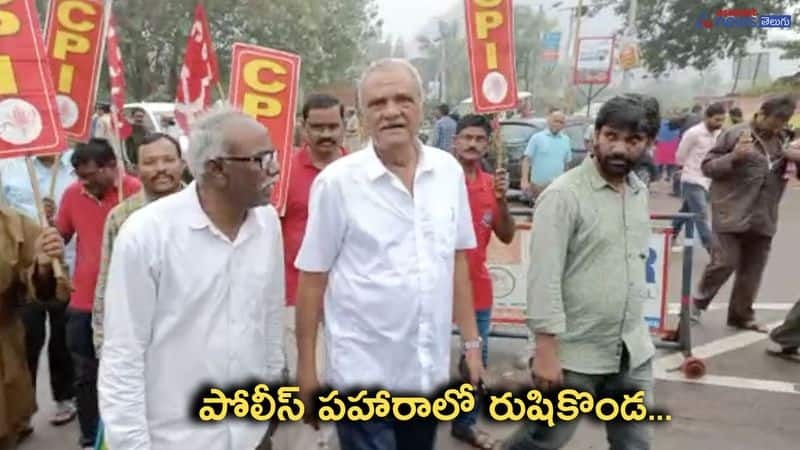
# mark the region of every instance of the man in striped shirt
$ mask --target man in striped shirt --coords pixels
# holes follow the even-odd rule
[[[95,293],[92,316],[93,340],[96,353],[100,359],[103,338],[103,321],[106,285],[114,241],[124,222],[136,211],[153,201],[176,192],[182,188],[181,178],[185,165],[181,157],[180,144],[170,135],[159,133],[145,135],[135,156],[137,172],[142,183],[142,189],[135,195],[127,199],[111,210],[105,224],[103,236],[102,255]]]

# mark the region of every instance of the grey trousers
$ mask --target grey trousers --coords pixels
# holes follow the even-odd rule
[[[770,336],[771,339],[783,348],[793,348],[797,349],[800,345],[800,299],[794,305],[787,315],[783,323],[779,326],[771,331]]]
[[[653,377],[652,360],[636,368],[629,368],[624,364],[619,373],[603,375],[593,375],[564,371],[564,385],[593,395],[597,400],[619,391],[645,391],[645,404],[649,411],[653,406]],[[557,450],[566,446],[575,433],[579,420],[575,420],[568,422],[558,422],[551,428],[546,424],[535,422],[524,422],[503,446],[503,450]],[[650,450],[653,434],[651,422],[620,422],[612,421],[606,423],[607,439],[611,450]]]

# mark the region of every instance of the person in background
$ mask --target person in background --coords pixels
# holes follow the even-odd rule
[[[101,261],[95,290],[92,314],[93,341],[96,355],[100,359],[104,333],[103,322],[108,271],[115,240],[124,222],[136,211],[156,200],[178,192],[182,187],[181,176],[186,166],[182,158],[180,146],[177,140],[170,135],[162,133],[155,133],[145,136],[137,152],[136,168],[142,188],[138,193],[128,198],[112,209],[106,219],[103,231]]]
[[[72,283],[73,289],[67,311],[66,340],[74,364],[76,400],[81,433],[80,446],[91,447],[95,441],[98,421],[97,398],[97,360],[92,342],[91,314],[100,262],[104,224],[110,210],[119,203],[118,183],[122,184],[123,197],[128,198],[140,190],[140,183],[136,178],[126,175],[120,180],[117,166],[119,162],[110,143],[100,139],[92,139],[87,143],[77,145],[70,160],[79,180],[66,187],[57,212],[56,226],[66,243],[76,237],[77,245],[75,268]]]
[[[286,281],[285,348],[291,381],[296,379],[297,350],[295,318],[295,311],[298,277],[299,273],[294,264],[304,236],[308,219],[310,190],[315,179],[322,170],[341,157],[347,154],[347,150],[341,146],[344,138],[343,106],[338,98],[325,94],[312,94],[306,100],[302,108],[302,123],[306,144],[294,152],[290,171],[286,210],[281,222],[284,250],[284,268]],[[279,428],[275,439],[286,439],[284,447],[302,449],[313,448],[318,442],[308,440],[314,437],[319,441],[327,443],[335,437],[333,430],[328,430],[316,436],[306,432],[309,428],[298,424],[288,424]],[[323,369],[324,341],[319,337],[317,357],[319,369]]]
[[[695,104],[689,113],[686,117],[680,129],[680,133],[681,137],[691,128],[703,121],[702,112],[703,114],[703,109],[702,105]]]
[[[787,151],[789,136],[785,128],[796,107],[796,99],[788,95],[771,97],[763,103],[752,122],[745,122],[730,128],[722,133],[702,164],[703,173],[712,180],[710,188],[713,233],[711,259],[702,276],[693,302],[692,319],[697,322],[720,289],[735,271],[736,273],[727,315],[727,326],[739,329],[766,332],[765,328],[756,322],[753,307],[770,252],[772,240],[777,230],[779,202],[783,195],[787,181],[785,175],[786,165],[800,160],[800,152]]]
[[[417,138],[422,118],[423,89],[420,74],[410,62],[402,59],[383,59],[369,65],[359,81],[358,96],[371,142],[364,150],[335,161],[316,177],[311,191],[308,225],[295,265],[300,272],[297,294],[298,381],[302,402],[308,406],[320,386],[316,364],[317,329],[323,316],[327,359],[325,369],[327,385],[344,392],[368,386],[395,392],[412,392],[418,395],[430,395],[449,383],[452,322],[460,328],[469,381],[476,387],[483,371],[477,327],[470,288],[466,251],[476,246],[463,170],[451,154],[421,144]],[[406,450],[429,450],[434,447],[437,427],[436,420],[419,418],[408,421],[375,418],[367,421],[343,421],[336,423],[341,449]],[[315,425],[317,421],[313,409],[307,409],[307,421]]]
[[[679,213],[691,213],[695,215],[695,224],[703,247],[710,253],[711,249],[711,233],[707,219],[708,205],[708,189],[712,181],[703,174],[701,166],[707,154],[714,146],[723,126],[725,118],[725,106],[719,102],[709,106],[705,111],[705,120],[691,128],[683,135],[676,156],[677,163],[682,166],[681,185],[680,191],[683,201]],[[673,222],[673,241],[677,238],[686,220],[676,218]],[[682,247],[673,245],[673,251],[683,251]]]
[[[657,178],[666,180],[671,182],[675,173],[678,169],[675,158],[680,140],[680,128],[675,120],[664,118],[661,122],[659,132],[656,139],[654,157],[654,162],[657,167]]]
[[[644,276],[646,269],[646,252],[651,231],[647,189],[631,171],[656,136],[660,122],[658,102],[653,98],[629,94],[610,99],[601,107],[596,120],[595,144],[590,157],[555,181],[542,194],[535,210],[529,250],[537,258],[528,273],[528,325],[537,343],[531,371],[537,389],[547,392],[563,386],[590,393],[595,398],[604,398],[622,392],[644,391],[646,405],[653,406],[653,358],[655,351],[643,311],[647,289]],[[577,427],[577,421],[558,421],[554,427],[533,421],[524,423],[502,446],[505,450],[559,449],[568,444]],[[607,439],[612,450],[649,450],[652,439],[652,425],[646,422],[606,422]]]
[[[346,136],[344,146],[351,152],[360,150],[362,148],[360,123],[356,109],[348,106],[346,113],[346,117],[345,121],[346,125]]]
[[[110,142],[116,139],[111,116],[111,107],[108,103],[102,102],[97,104],[96,114],[91,133],[91,137],[108,140]]]
[[[36,385],[40,357],[46,341],[51,392],[56,405],[55,413],[49,420],[51,424],[58,426],[68,423],[74,419],[76,414],[72,360],[66,346],[66,303],[39,299],[43,301],[27,302],[20,298],[21,309],[20,314],[25,330],[25,346],[29,371],[34,389]],[[41,155],[31,158],[40,190],[48,220],[52,223],[57,205],[67,187],[76,179],[74,171],[69,162],[72,154],[70,149],[59,155]],[[39,223],[39,216],[29,175],[24,157],[7,159],[0,169],[0,194],[5,204],[35,222]],[[71,269],[74,265],[75,245],[71,243],[65,250],[65,262]],[[20,441],[25,439],[34,431],[29,420],[19,432]],[[53,186],[53,199],[49,198],[51,186]],[[57,165],[56,180],[52,179]],[[47,339],[49,324],[49,339]]]
[[[30,218],[4,205],[0,205],[0,356],[0,443],[0,450],[15,450],[20,441],[18,435],[20,428],[36,411],[35,394],[26,364],[25,330],[19,316],[20,299],[25,303],[40,301],[65,303],[69,296],[70,286],[68,279],[54,276],[53,264],[60,264],[66,275],[66,268],[63,264],[64,243],[57,230],[51,227],[42,229]]]
[[[738,107],[734,107],[729,110],[728,115],[730,121],[732,125],[737,125],[743,122],[743,114],[742,110]]]
[[[767,354],[800,363],[800,301],[799,299],[790,310],[782,324],[772,330],[769,335],[770,341],[766,350]]]
[[[456,122],[450,115],[450,110],[449,106],[445,104],[438,105],[434,112],[434,116],[435,122],[433,131],[433,135],[430,146],[450,152],[452,151],[453,138],[455,134],[456,126]]]
[[[521,187],[534,201],[542,191],[554,180],[565,172],[572,158],[571,140],[563,131],[566,121],[566,117],[562,110],[553,109],[548,116],[548,128],[533,135],[528,142],[522,162],[521,175]]]
[[[492,281],[486,265],[486,253],[493,232],[502,243],[510,244],[515,235],[515,223],[506,200],[506,193],[508,189],[508,178],[505,168],[496,169],[494,177],[481,170],[480,162],[489,149],[492,128],[488,118],[478,115],[466,115],[459,121],[454,142],[454,154],[464,170],[473,226],[478,246],[467,253],[477,328],[482,341],[481,354],[484,367],[488,364],[488,343],[491,326],[491,312],[493,300]],[[460,415],[452,424],[452,436],[477,448],[490,449],[494,448],[494,441],[488,433],[476,427],[478,413],[476,408],[473,412]]]
[[[139,146],[146,135],[150,133],[150,131],[146,125],[146,113],[144,109],[136,107],[131,110],[131,134],[125,141],[125,156],[130,164],[137,160],[136,155]]]
[[[265,128],[249,116],[226,107],[217,107],[192,123],[187,161],[196,181],[184,189],[141,208],[128,218],[116,239],[109,269],[104,320],[104,339],[98,385],[100,406],[109,450],[178,449],[248,450],[256,448],[265,433],[266,424],[253,420],[231,420],[203,423],[191,411],[198,395],[209,385],[225,388],[248,385],[255,379],[268,385],[271,393],[280,380],[285,361],[282,353],[284,289],[283,254],[278,213],[268,202],[279,170],[275,149]]]

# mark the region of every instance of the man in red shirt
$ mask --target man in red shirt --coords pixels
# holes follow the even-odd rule
[[[77,234],[77,243],[73,287],[67,312],[66,339],[75,367],[77,408],[81,432],[80,445],[84,447],[93,447],[98,420],[97,391],[96,387],[98,363],[94,352],[91,314],[100,261],[104,224],[109,211],[119,203],[117,183],[119,176],[116,154],[107,140],[93,139],[86,144],[78,144],[71,159],[78,180],[65,190],[57,213],[56,226],[66,243]],[[126,175],[122,180],[123,196],[128,197],[139,191],[141,185],[136,178]]]
[[[470,114],[461,118],[457,125],[454,143],[454,153],[464,170],[477,245],[475,249],[469,250],[467,254],[478,330],[482,340],[482,359],[485,367],[488,359],[488,345],[493,297],[491,278],[486,265],[486,251],[493,232],[501,242],[508,244],[514,239],[515,224],[506,200],[506,192],[508,188],[508,178],[505,169],[499,168],[493,177],[481,169],[481,160],[488,151],[492,128],[489,120],[483,116]],[[477,448],[493,449],[494,442],[490,435],[476,428],[477,408],[472,413],[462,414],[454,420],[451,432],[452,436]]]
[[[284,257],[286,286],[286,342],[287,364],[290,370],[290,375],[295,378],[297,351],[295,339],[295,307],[298,273],[294,264],[304,236],[308,214],[309,200],[311,185],[316,177],[326,166],[348,153],[342,146],[345,132],[344,117],[344,105],[335,97],[325,94],[312,94],[306,100],[302,109],[302,130],[304,145],[295,151],[288,173],[289,181],[286,212],[281,220],[284,245]],[[299,425],[282,427],[285,431],[279,434],[286,435],[285,444],[298,449],[312,448],[317,446],[307,427]],[[332,429],[318,436],[317,439],[330,440],[333,435]],[[318,359],[321,359],[321,340],[318,342]],[[318,368],[322,366],[318,361]]]

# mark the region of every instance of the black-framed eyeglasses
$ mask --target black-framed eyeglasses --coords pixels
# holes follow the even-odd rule
[[[250,157],[244,157],[228,156],[218,157],[217,160],[226,161],[251,162],[257,162],[261,170],[265,170],[270,167],[275,159],[275,150],[269,150]]]

